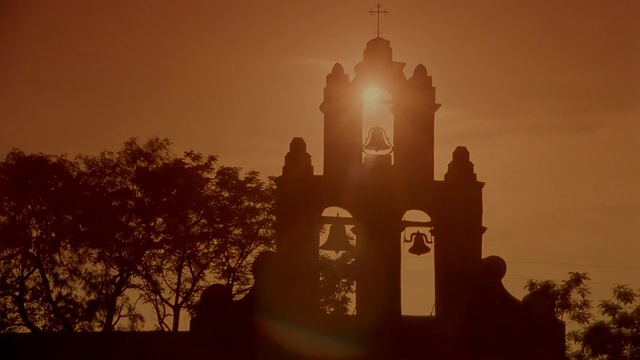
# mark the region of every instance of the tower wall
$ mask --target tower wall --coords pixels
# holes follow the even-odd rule
[[[425,67],[418,64],[409,80],[403,74],[404,63],[394,62],[388,40],[377,38],[367,44],[363,61],[355,67],[356,75],[351,82],[340,65],[336,63],[327,78],[323,101],[320,108],[324,115],[324,176],[313,176],[306,153],[292,143],[282,177],[278,179],[278,248],[282,261],[282,279],[286,281],[283,303],[290,309],[309,309],[313,307],[312,294],[318,294],[318,235],[321,225],[321,213],[325,206],[341,206],[352,214],[356,223],[356,314],[366,322],[384,321],[401,315],[401,250],[402,216],[407,210],[420,209],[429,214],[433,221],[436,316],[454,329],[463,322],[462,310],[469,300],[475,270],[481,261],[482,227],[482,183],[477,181],[466,148],[456,148],[444,181],[434,181],[434,130],[435,112],[440,108],[435,99],[435,89]],[[394,151],[392,163],[391,155],[368,154],[362,162],[363,131],[361,91],[372,85],[383,87],[392,97]]]
[[[302,138],[294,138],[290,146],[290,151],[286,156],[282,176],[277,179],[276,204],[276,231],[277,279],[271,302],[278,316],[297,322],[304,322],[317,315],[319,298],[319,275],[318,236],[321,226],[319,220],[321,205],[320,179],[313,175],[310,156],[306,151],[306,145]]]
[[[324,102],[319,106],[324,115],[324,178],[335,184],[346,183],[348,179],[358,168],[361,161],[362,151],[361,147],[362,109],[358,106],[359,100],[351,89],[348,78],[341,65],[335,64],[330,74],[326,78],[326,86],[324,90]]]
[[[484,183],[477,181],[467,149],[459,146],[454,152],[444,181],[438,182],[436,186],[436,200],[438,209],[434,228],[432,232],[435,237],[434,262],[436,301],[436,314],[447,326],[457,327],[464,321],[465,311],[469,303],[471,294],[482,257],[482,236],[485,230],[482,224],[482,190]]]
[[[373,163],[366,160],[372,160],[369,155],[366,157],[362,180],[357,188],[356,209],[354,216],[358,219],[356,257],[357,270],[356,307],[356,314],[367,321],[375,321],[383,323],[398,318],[401,314],[401,246],[399,241],[401,230],[401,207],[395,192],[393,168],[389,160],[378,163],[374,160],[383,160],[375,156]]]
[[[432,85],[432,79],[427,74],[426,68],[422,65],[418,65],[415,70],[413,76],[409,78],[399,97],[396,105],[393,110],[395,119],[394,128],[395,165],[400,176],[404,179],[404,183],[413,191],[418,190],[420,186],[424,186],[434,180],[434,137],[435,113],[441,105],[435,102],[435,89]]]

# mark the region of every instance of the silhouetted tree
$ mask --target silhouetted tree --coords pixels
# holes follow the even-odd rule
[[[83,156],[79,160],[84,171],[83,188],[86,194],[82,215],[83,233],[80,256],[90,260],[93,265],[83,268],[76,275],[84,280],[83,290],[91,297],[91,305],[99,315],[99,326],[102,331],[112,331],[123,317],[129,320],[128,328],[137,329],[140,325],[141,317],[135,306],[137,302],[129,297],[134,294],[136,276],[140,275],[145,255],[159,246],[161,228],[165,226],[161,212],[147,188],[148,174],[162,167],[173,159],[169,140],[154,138],[141,145],[136,139],[129,139],[118,152],[104,152],[97,156]]]
[[[172,152],[170,140],[154,138],[142,143],[132,137],[117,152],[106,151],[97,155],[81,156],[72,161],[63,156],[27,154],[15,149],[0,160],[0,332],[21,331],[112,331],[116,329],[139,330],[143,323],[140,301],[153,308],[158,329],[178,331],[182,310],[191,310],[200,292],[211,283],[222,282],[238,297],[243,296],[252,284],[251,264],[258,253],[275,248],[274,181],[262,179],[256,171],[245,172],[233,167],[216,167],[216,158],[189,151],[178,157]],[[325,264],[328,271],[321,274],[323,306],[328,313],[347,313],[355,283],[350,269],[354,253],[347,253]]]
[[[212,226],[216,223],[213,181],[215,156],[206,157],[193,152],[186,152],[183,157],[173,159],[156,168],[145,172],[142,178],[142,188],[149,199],[151,207],[156,211],[160,226],[155,231],[156,243],[145,255],[140,270],[142,280],[140,288],[146,302],[153,306],[160,329],[178,331],[182,309],[193,304],[197,296],[206,284],[206,275],[218,253],[213,241]],[[166,322],[171,317],[171,324]]]
[[[0,333],[4,333],[15,332],[19,331],[22,326],[22,321],[21,321],[17,312],[13,311],[15,307],[11,298],[12,297],[2,294],[4,295],[0,295]]]
[[[567,332],[567,358],[577,360],[635,360],[640,359],[640,304],[638,300],[640,293],[624,285],[618,285],[612,289],[613,298],[609,300],[603,300],[597,306],[600,318],[596,319],[593,313],[592,302],[589,298],[590,290],[586,282],[590,279],[587,273],[571,272],[567,280],[560,282],[547,280],[541,281],[529,280],[525,287],[528,291],[541,290],[552,294],[556,301],[556,313],[559,317],[574,322],[569,324],[573,329]]]
[[[582,272],[570,272],[568,279],[558,282],[547,280],[540,281],[534,280],[528,280],[524,288],[530,291],[542,291],[550,294],[555,299],[556,309],[556,315],[559,319],[564,320],[572,321],[579,325],[586,325],[592,318],[591,310],[592,302],[589,298],[591,292],[589,287],[586,282],[590,279],[588,273]]]
[[[592,308],[592,302],[589,298],[591,293],[587,281],[590,280],[588,273],[582,272],[569,272],[569,278],[560,282],[549,280],[528,280],[524,288],[529,291],[541,291],[551,295],[555,302],[555,311],[558,318],[567,322],[568,329],[585,326],[589,323],[593,316],[591,312]],[[567,356],[570,357],[570,351],[577,342],[580,330],[573,329],[567,331]]]
[[[265,181],[261,179],[258,172],[252,171],[242,174],[239,168],[231,167],[221,167],[216,171],[214,193],[216,203],[214,208],[216,221],[212,229],[215,245],[218,253],[212,267],[212,277],[228,286],[236,297],[245,293],[252,283],[251,264],[253,260],[260,252],[271,249],[275,246],[274,185],[273,180]]]
[[[327,254],[323,252],[320,253],[320,307],[322,312],[329,314],[348,314],[351,309],[355,288],[355,278],[354,274],[355,258],[355,251],[345,251],[338,254]]]
[[[581,351],[576,354],[575,359],[596,359],[625,360],[640,359],[640,303],[638,299],[640,293],[624,285],[618,285],[612,289],[613,299],[601,301],[598,307],[602,319],[594,322],[585,327],[579,334],[578,341],[582,346]]]
[[[76,220],[78,208],[77,180],[74,165],[62,156],[50,156],[39,154],[28,154],[15,150],[8,154],[0,164],[0,295],[3,305],[12,306],[3,310],[2,318],[5,330],[23,326],[33,332],[44,331],[74,331],[88,328],[91,321],[91,313],[87,308],[73,276],[73,269],[83,265],[74,262],[71,252],[77,228]]]

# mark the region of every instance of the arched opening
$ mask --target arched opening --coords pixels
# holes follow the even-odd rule
[[[423,226],[408,226],[404,230],[401,236],[402,241],[401,260],[401,293],[402,301],[401,303],[403,315],[435,315],[435,288],[433,244],[427,243],[433,240],[429,231],[429,227]],[[403,220],[411,222],[418,222],[423,223],[430,222],[430,218],[425,212],[417,210],[409,210],[404,215]],[[419,252],[430,251],[419,255],[415,255],[416,249],[419,254]],[[417,243],[426,240],[422,245]],[[424,244],[428,249],[422,247]]]
[[[382,128],[388,139],[391,146],[393,146],[393,116],[391,112],[391,108],[393,104],[392,96],[386,90],[379,86],[373,85],[363,88],[362,95],[362,121],[363,127],[362,131],[363,145],[365,144],[372,128],[377,127]]]
[[[344,209],[339,207],[328,207],[322,212],[323,225],[319,234],[320,292],[320,311],[329,314],[355,314],[355,293],[356,289],[355,272],[355,249],[356,237],[351,230],[354,228],[352,215]]]

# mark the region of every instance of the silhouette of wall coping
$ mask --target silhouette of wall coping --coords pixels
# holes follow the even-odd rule
[[[54,359],[129,360],[150,359],[157,360],[172,359],[202,359],[202,353],[197,353],[202,346],[197,337],[187,331],[175,332],[145,331],[143,332],[112,332],[108,333],[92,332],[64,333],[32,333],[0,334],[0,354],[3,360],[24,359]],[[438,360],[449,359],[453,339],[441,331],[442,325],[435,316],[402,316],[394,326],[376,330],[383,338],[393,338],[393,358],[418,359],[427,356],[431,359]],[[362,319],[355,315],[327,315],[322,317],[319,323],[305,330],[317,334],[333,343],[349,343],[358,347],[370,334],[360,331],[367,326],[366,319]],[[356,359],[371,358],[371,350],[361,346],[362,352],[351,358]],[[559,322],[551,328],[544,329],[564,332],[564,326]],[[560,347],[556,355],[553,359],[560,359],[564,353]],[[205,344],[205,351],[212,351],[210,344]],[[206,352],[207,357],[216,358],[216,354]],[[534,325],[530,328],[533,332],[540,328]],[[499,342],[503,339],[499,335],[495,340]],[[523,359],[530,359],[523,354]],[[562,344],[565,338],[560,337]]]

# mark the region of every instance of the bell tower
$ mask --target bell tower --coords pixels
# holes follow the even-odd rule
[[[412,75],[407,81],[394,109],[395,120],[394,125],[395,151],[396,165],[400,174],[405,180],[408,186],[413,188],[434,180],[434,136],[435,114],[440,106],[435,99],[435,89],[432,84],[432,79],[424,65],[419,64],[414,70]]]
[[[434,133],[435,115],[439,107],[431,77],[424,65],[417,65],[408,79],[404,73],[405,64],[394,60],[390,42],[378,36],[367,42],[362,61],[354,67],[355,75],[351,80],[341,64],[335,64],[327,76],[320,110],[324,116],[324,175],[315,174],[303,138],[294,138],[286,155],[282,175],[276,179],[276,226],[277,290],[273,292],[279,315],[291,325],[314,328],[319,323],[333,335],[360,344],[366,354],[376,354],[375,358],[397,358],[398,347],[407,337],[414,356],[429,346],[442,359],[512,358],[532,336],[519,335],[509,348],[501,349],[498,340],[514,334],[524,334],[528,316],[523,306],[504,289],[501,282],[507,266],[499,257],[482,258],[483,227],[482,222],[484,183],[477,180],[469,151],[463,145],[456,148],[442,180],[436,180],[434,174]],[[349,251],[352,247],[344,230],[347,225],[353,226],[351,231],[355,236],[355,272],[356,288],[355,317],[344,317],[334,328],[321,321],[326,318],[320,311],[319,251]],[[402,234],[408,227],[421,229],[410,236],[412,256],[433,256],[435,284],[435,317],[421,317],[419,324],[401,314],[401,266]],[[363,108],[373,102],[382,103],[392,119],[390,124],[372,124],[365,122]],[[496,319],[505,324],[480,339],[468,329],[482,329],[486,322]],[[554,335],[547,353],[554,352],[555,359],[562,359],[564,338]],[[353,217],[349,218],[323,216],[324,209],[338,206]],[[413,209],[427,214],[430,221],[407,221],[402,217]],[[320,232],[325,224],[331,224],[329,239],[320,246]],[[427,346],[424,339],[408,335],[429,332],[438,336]],[[553,318],[552,311],[548,323],[541,324],[558,333],[563,329]],[[376,88],[388,96],[376,98],[362,97]],[[507,357],[492,357],[488,355],[509,353]],[[488,357],[477,357],[484,350]]]
[[[424,227],[420,240],[429,232],[435,239],[434,247],[436,287],[436,316],[454,316],[455,310],[448,311],[448,305],[457,302],[460,287],[468,282],[463,279],[467,274],[461,269],[479,262],[481,257],[482,183],[477,182],[466,148],[457,149],[444,182],[434,180],[434,116],[440,106],[435,99],[435,89],[424,65],[417,65],[409,79],[404,74],[405,63],[394,61],[390,42],[379,36],[367,42],[362,61],[355,66],[355,76],[350,80],[341,64],[335,64],[327,76],[320,110],[324,115],[324,175],[313,175],[302,138],[293,140],[282,175],[278,180],[277,251],[288,258],[283,260],[288,281],[306,289],[303,293],[286,301],[298,302],[286,307],[312,310],[317,300],[303,298],[318,295],[317,269],[308,270],[318,264],[318,233],[323,221],[321,214],[329,206],[339,206],[353,215],[352,223],[356,240],[356,314],[369,319],[401,317],[401,233],[408,225],[401,219],[404,213],[415,208],[429,215],[431,222],[417,225]],[[382,100],[389,109],[393,121],[390,127],[364,128],[363,107],[368,100],[362,96],[372,88],[381,89],[390,96]],[[460,231],[471,226],[479,228],[471,232]],[[299,264],[305,269],[291,268],[292,264]]]
[[[327,179],[332,179],[335,183],[345,181],[347,176],[357,170],[361,156],[361,129],[362,125],[361,110],[358,105],[358,99],[352,91],[348,76],[341,65],[336,63],[326,78],[326,85],[324,91],[324,100],[319,109],[324,113],[324,173]]]
[[[434,180],[434,130],[435,114],[440,106],[435,99],[435,89],[424,65],[417,65],[411,77],[407,79],[403,72],[405,64],[393,60],[392,49],[389,41],[380,37],[376,37],[368,42],[363,55],[363,61],[355,66],[356,77],[350,81],[342,66],[336,62],[331,72],[327,75],[323,101],[319,109],[324,115],[324,174],[327,178],[340,179],[356,173],[361,162],[363,137],[370,129],[363,129],[363,94],[373,88],[380,88],[391,96],[390,102],[393,119],[393,128],[383,129],[388,133],[392,133],[394,138],[394,151],[393,158],[399,175],[407,186],[416,186]]]

